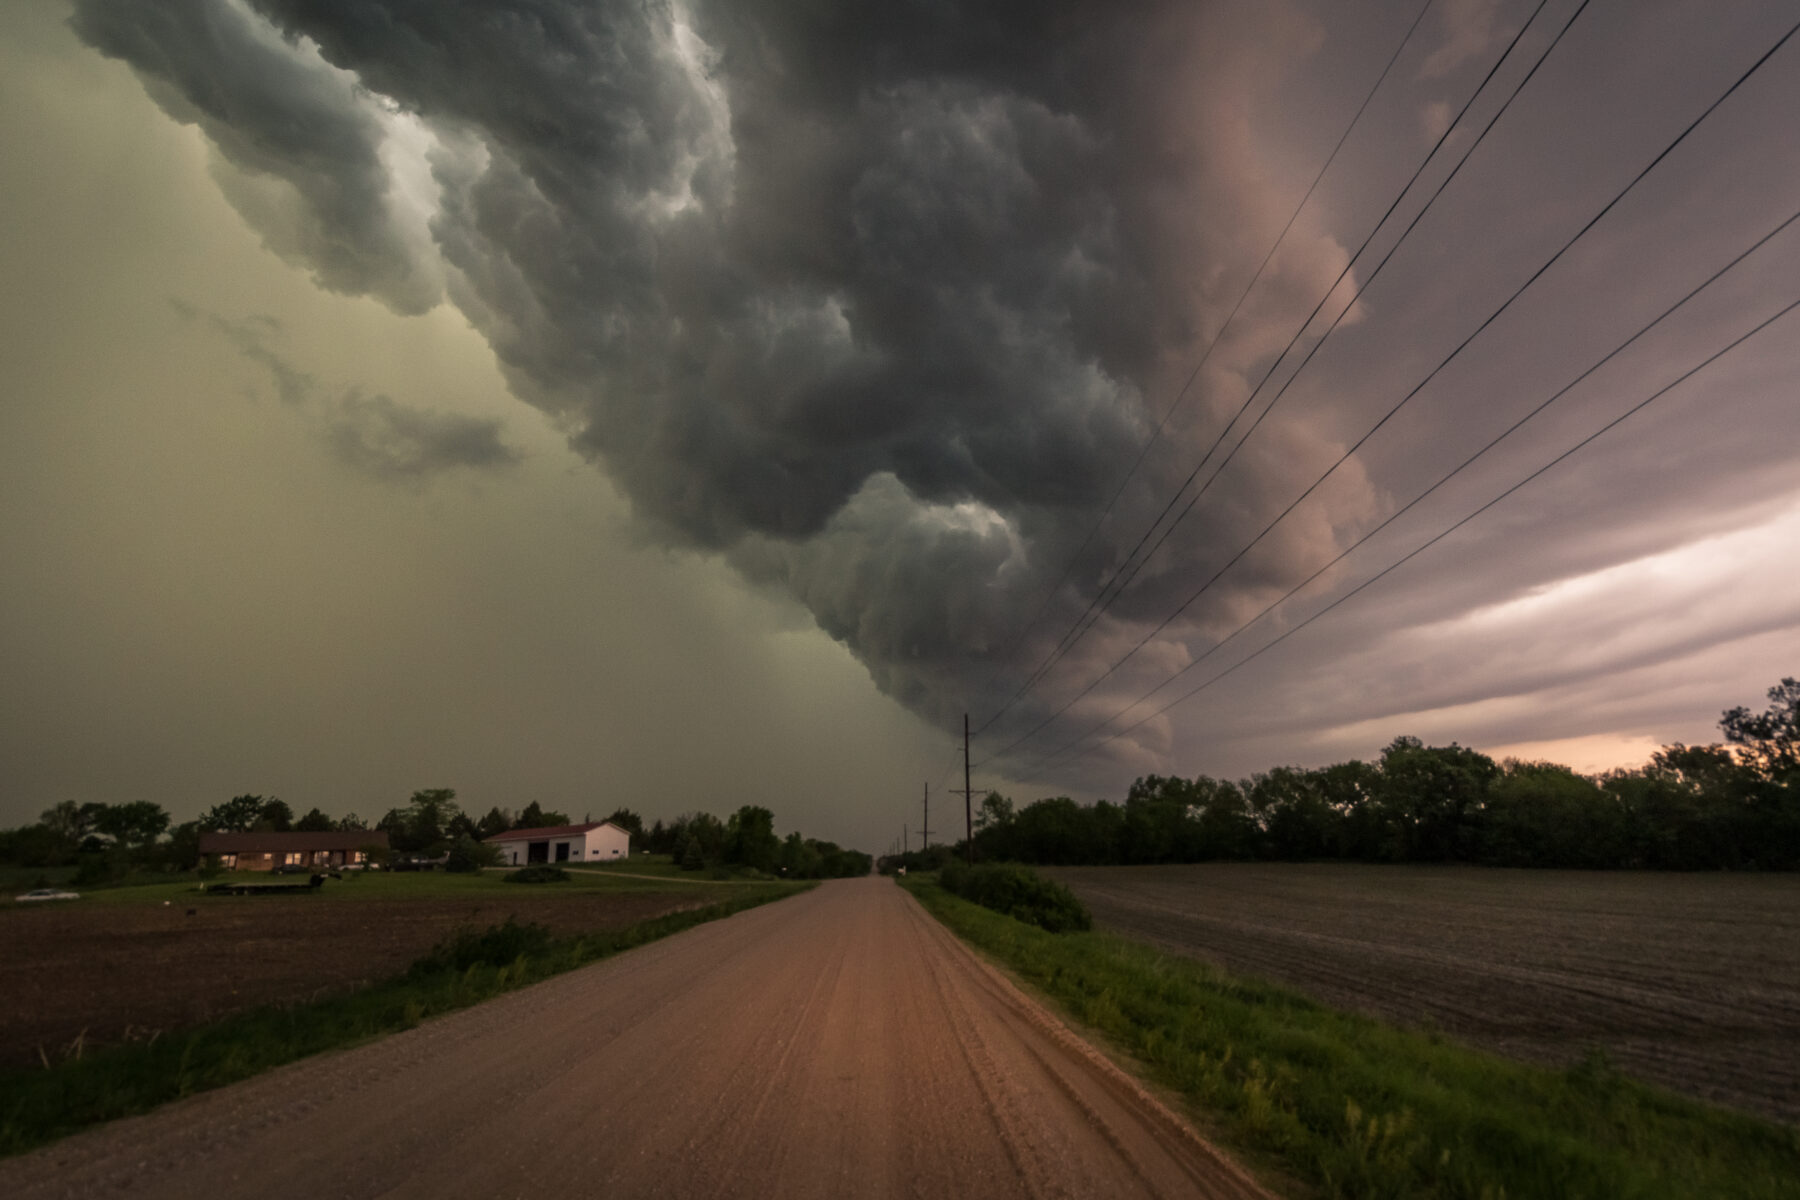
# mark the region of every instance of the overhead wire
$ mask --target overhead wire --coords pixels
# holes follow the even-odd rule
[[[1111,514],[1154,446],[1159,442],[1173,414],[1182,405],[1213,352],[1233,323],[1319,186],[1436,0],[1426,0],[1302,197],[1223,322],[1208,343],[1201,356],[1123,477],[1114,493],[1032,615],[998,658],[995,669],[989,676],[989,688],[998,676],[1000,665],[1009,662],[1067,580],[1080,558]],[[1011,698],[970,735],[979,737],[1010,705]],[[1028,679],[1014,698],[1030,685]]]
[[[1509,497],[1667,394],[1730,352],[1800,307],[1800,298],[1791,301],[1648,397],[1563,452],[1527,476],[1392,564],[1236,663],[1167,703],[1138,721],[1117,731],[1083,752],[1080,757],[1132,731],[1225,678],[1335,609]]]
[[[1402,397],[1397,405],[1393,405],[1375,424],[1347,450],[1325,472],[1297,497],[1278,515],[1257,534],[1254,538],[1235,554],[1220,569],[1215,571],[1211,577],[1189,596],[1171,613],[1141,639],[1121,657],[1098,676],[1079,693],[1061,707],[1042,720],[1037,727],[1001,750],[997,750],[992,758],[1009,752],[1037,734],[1041,730],[1046,728],[1053,721],[1066,712],[1089,693],[1101,682],[1110,676],[1133,657],[1151,641],[1157,634],[1164,630],[1194,603],[1225,574],[1255,547],[1278,525],[1288,516],[1317,489],[1341,466],[1374,435],[1402,408],[1403,408],[1428,385],[1448,365],[1478,338],[1485,329],[1493,324],[1516,300],[1550,269],[1564,254],[1568,254],[1568,250],[1583,238],[1594,227],[1607,216],[1607,212],[1611,212],[1634,188],[1648,176],[1672,153],[1696,130],[1709,117],[1743,85],[1763,67],[1800,30],[1800,23],[1795,23],[1783,36],[1753,63],[1721,94],[1690,122],[1686,128],[1667,146],[1642,169],[1621,189],[1591,218],[1570,239],[1541,266],[1530,275],[1505,302],[1491,313],[1469,336],[1465,336],[1462,341],[1428,374],[1424,380],[1420,380],[1406,395]],[[1569,28],[1564,25],[1564,31]],[[1263,416],[1267,416],[1266,409]],[[1250,436],[1246,433],[1246,439]]]
[[[1463,472],[1529,422],[1568,395],[1571,391],[1648,334],[1670,317],[1766,245],[1800,220],[1800,211],[1796,211],[1782,221],[1666,308],[1662,312],[1543,401],[1519,418],[1475,452],[1445,474],[1406,504],[1369,530],[1315,571],[1215,643],[1186,666],[1084,732],[1057,750],[1041,758],[1024,777],[1029,778],[1077,745],[1114,722],[1199,666],[1235,639],[1310,585],[1365,544],[1373,539],[1399,519],[1436,492],[1452,479]],[[1113,735],[1090,750],[1141,725],[1141,721]],[[1166,708],[1150,715],[1160,715]],[[1323,610],[1308,622],[1323,614]],[[1684,375],[1677,383],[1688,377]],[[1239,662],[1232,670],[1243,664]]]
[[[1464,341],[1352,446],[1329,469],[1310,485],[1299,497],[1259,533],[1197,591],[1194,593],[1136,643],[1122,656],[1114,661],[1082,689],[1030,729],[1007,745],[993,752],[984,761],[988,761],[1007,753],[1033,738],[1094,690],[1147,645],[1159,633],[1184,612],[1213,582],[1247,553],[1281,521],[1309,496],[1365,442],[1415,396],[1453,359],[1510,306],[1534,282],[1622,198],[1624,191],[1617,196],[1562,248],[1558,253],[1540,267],[1504,304],[1487,318],[1474,332],[1464,339]],[[1582,0],[1526,74],[1519,81],[1499,108],[1490,117],[1486,125],[1465,150],[1458,162],[1438,185],[1426,203],[1415,215],[1368,276],[1358,287],[1355,293],[1327,330],[1314,344],[1267,406],[1245,432],[1243,436],[1215,469],[1213,473],[1199,491],[1195,492],[1174,522],[1171,522],[1126,579],[1125,582],[1100,609],[1102,614],[1123,592],[1124,587],[1128,585],[1181,522],[1190,514],[1208,487],[1266,418],[1298,376],[1312,360],[1324,342],[1337,327],[1366,289],[1380,273],[1512,103],[1523,90],[1587,7],[1591,0]],[[1239,410],[1240,417],[1279,365],[1281,357],[1265,373],[1243,408]],[[1328,299],[1356,261],[1354,256],[1326,294]],[[1648,173],[1673,147],[1667,149],[1639,175],[1639,180]],[[1198,475],[1200,469],[1198,466],[1187,482],[1191,482]],[[1291,349],[1298,339],[1297,337],[1287,345]],[[1625,190],[1628,191],[1636,183],[1628,184]],[[1310,315],[1306,323],[1308,326],[1312,318]],[[1320,311],[1315,307],[1313,315]],[[1100,613],[1095,614],[1096,622]],[[1182,492],[1188,485],[1184,483]],[[1174,499],[1179,499],[1179,491]],[[1087,627],[1092,628],[1092,620]]]
[[[1436,157],[1438,152],[1459,127],[1462,120],[1512,54],[1519,43],[1535,22],[1549,0],[1539,0],[1538,4],[1510,41],[1501,54],[1497,57],[1487,73],[1443,131],[1378,221],[1372,226],[1368,234],[1333,282],[1324,292],[1310,313],[1300,324],[1292,337],[1277,356],[1272,360],[1268,369],[1247,395],[1245,401],[1221,429],[1219,433],[1184,481],[1172,494],[1162,509],[1149,525],[1119,566],[1103,584],[1082,614],[1078,616],[1053,649],[1000,708],[983,723],[977,733],[983,732],[991,726],[1053,668],[1092,626],[1136,577],[1149,557],[1166,539],[1169,533],[1191,510],[1193,502],[1190,503],[1144,556],[1140,561],[1139,552],[1179,501],[1186,490],[1195,480],[1235,425],[1260,394],[1264,386],[1287,357],[1331,297],[1354,268],[1364,252],[1386,224]],[[1351,306],[1387,261],[1435,200],[1463,163],[1486,136],[1487,130],[1492,128],[1493,122],[1492,118],[1482,132],[1465,149],[1457,165],[1444,180],[1390,249],[1379,265],[1360,286],[1349,302]],[[1563,28],[1547,46],[1542,54],[1508,99],[1496,113],[1494,119],[1504,111],[1545,58],[1561,39],[1576,16],[1586,7],[1590,0],[1581,0],[1581,4]],[[1231,452],[1201,490],[1208,486],[1232,455],[1236,455],[1236,446]],[[1313,353],[1342,318],[1342,312],[1338,318],[1314,346]],[[1304,368],[1305,361],[1310,361],[1311,352],[1295,373]],[[1038,731],[1034,729],[1024,737],[1032,736]],[[1198,375],[1199,366],[1189,380]],[[1293,376],[1289,376],[1288,384],[1292,382]],[[1266,408],[1262,416],[1268,415]],[[1254,432],[1254,424],[1249,432]],[[1120,583],[1121,576],[1126,576]],[[1257,424],[1262,420],[1260,415]],[[1242,439],[1237,445],[1242,445]]]

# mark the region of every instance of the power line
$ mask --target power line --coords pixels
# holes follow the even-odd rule
[[[1211,340],[1106,505],[1032,615],[1000,656],[988,686],[998,677],[999,665],[1009,661],[1043,614],[1113,510],[1152,449],[1157,444],[1174,412],[1182,405],[1213,352],[1234,321],[1333,163],[1421,24],[1435,0],[1426,0],[1316,175],[1224,321]],[[1030,679],[971,735],[980,736],[1030,684]]]
[[[1466,337],[1428,374],[1391,408],[1298,497],[1292,502],[1173,611],[1123,655],[1078,693],[1030,731],[991,756],[989,760],[1024,743],[1066,712],[1133,657],[1159,633],[1183,613],[1202,595],[1315,491],[1404,407],[1413,399],[1452,361],[1456,358],[1504,313],[1526,291],[1607,215],[1631,191],[1651,173],[1678,147],[1721,105],[1778,52],[1800,29],[1800,22],[1796,24],[1748,68],[1722,93],[1685,127],[1682,132],[1644,167],[1566,242],[1559,250],[1532,273],[1509,297]],[[1254,424],[1238,444],[1240,448],[1254,430]],[[1191,510],[1194,502],[1190,501],[1188,508],[1182,515]],[[1269,408],[1261,415],[1266,416]],[[1567,32],[1567,24],[1562,32]],[[1198,493],[1193,500],[1198,500]],[[1574,15],[1579,16],[1580,10]]]
[[[1081,757],[1137,728],[1223,679],[1336,608],[1544,474],[1774,323],[1800,307],[1800,298],[1792,301],[1636,405],[1631,408],[1400,559],[1230,667],[1172,700],[1140,720],[1115,732],[1077,756]]]
[[[1245,631],[1286,602],[1403,516],[1555,403],[1772,240],[1800,220],[1800,211],[1796,211],[1672,304],[1657,316],[1475,452],[1307,577],[1210,647],[1191,663],[1039,761],[1032,770],[1038,770],[1196,668]],[[1138,722],[1113,737],[1137,727]]]
[[[1261,393],[1263,388],[1291,351],[1369,246],[1415,185],[1472,106],[1508,59],[1545,6],[1547,0],[1542,0],[1517,32],[1434,144],[1360,245],[1282,350],[1271,362],[1269,367],[1237,411],[1221,430],[1185,480],[1173,493],[1116,570],[1103,584],[1082,614],[1078,617],[1051,652],[1027,678],[1013,694],[980,728],[985,731],[1007,711],[1054,667],[1118,598],[1141,571],[1142,567],[1192,508],[1200,493],[1196,493],[1194,498],[1140,560],[1139,553],[1200,473],[1235,425]],[[1537,61],[1482,131],[1464,151],[1462,157],[1415,216],[1368,278],[1363,281],[1343,312],[1347,312],[1405,239],[1480,143],[1496,121],[1560,40],[1574,20],[1586,7],[1590,0],[1582,0],[1580,5],[1539,57]],[[1270,410],[1266,408],[1199,491],[1203,493]],[[1343,313],[1337,318],[1283,387],[1283,393],[1318,348],[1342,319]],[[1025,735],[1020,741],[1028,739],[1066,710],[1066,706]],[[997,753],[1004,753],[1019,743],[1015,742]]]

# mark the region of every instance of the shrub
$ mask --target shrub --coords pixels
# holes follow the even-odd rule
[[[461,930],[414,962],[408,973],[415,978],[443,970],[465,972],[477,964],[498,967],[506,966],[521,958],[541,953],[550,945],[551,933],[546,927],[534,923],[518,924],[510,915],[504,923],[481,931]]]
[[[465,834],[456,839],[448,854],[445,868],[448,872],[471,873],[478,872],[486,867],[501,865],[502,856],[498,847],[474,839]]]
[[[943,868],[939,882],[946,889],[981,906],[1056,933],[1091,929],[1091,916],[1082,903],[1066,888],[1042,877],[1025,867],[1012,864],[985,864],[977,866],[952,863]]]
[[[559,867],[544,865],[525,866],[504,876],[506,882],[533,884],[567,881],[570,877],[567,872]]]

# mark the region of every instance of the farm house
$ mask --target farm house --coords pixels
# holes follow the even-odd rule
[[[487,837],[486,843],[497,846],[509,866],[541,863],[609,861],[626,858],[629,852],[629,834],[626,829],[607,821],[562,826],[512,830]]]
[[[389,837],[385,831],[352,830],[317,832],[204,832],[200,834],[199,850],[203,858],[216,857],[225,869],[269,871],[281,866],[296,867],[337,868],[365,864],[370,848],[387,849]]]

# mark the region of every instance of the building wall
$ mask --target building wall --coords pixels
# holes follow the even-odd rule
[[[602,825],[586,833],[583,860],[588,861],[611,861],[628,857],[629,833],[610,825]]]
[[[550,865],[565,862],[575,864],[621,860],[628,856],[629,833],[609,825],[603,825],[580,835],[548,839],[547,855],[542,861]],[[530,862],[529,847],[534,843],[524,840],[498,842],[504,863],[509,866],[525,866]],[[568,845],[567,858],[558,858],[559,845]]]

